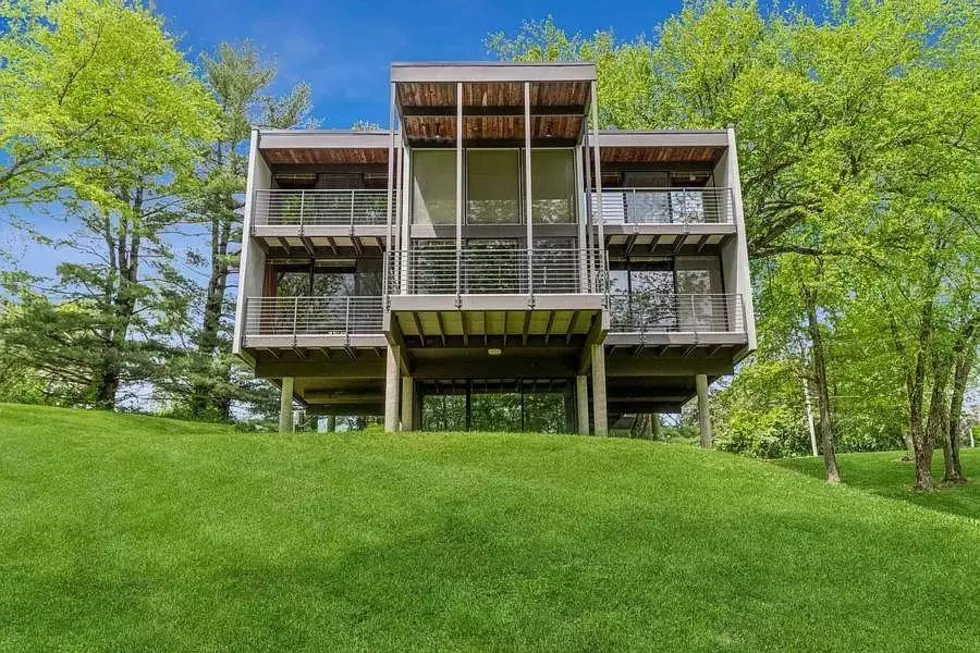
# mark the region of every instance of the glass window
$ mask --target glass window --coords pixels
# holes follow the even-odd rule
[[[521,222],[520,210],[519,157],[517,150],[495,150],[471,149],[466,152],[467,209],[466,220],[468,224],[517,224]]]
[[[413,152],[412,170],[413,184],[413,223],[418,224],[455,224],[456,197],[455,150],[446,150],[417,150]]]
[[[683,331],[727,331],[729,325],[728,304],[723,295],[720,259],[716,257],[685,257],[676,259],[679,329]]]
[[[535,223],[572,223],[576,221],[576,199],[573,152],[571,149],[533,149],[531,155],[532,195],[532,215]]]

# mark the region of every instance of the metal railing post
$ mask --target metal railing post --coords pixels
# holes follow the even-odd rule
[[[304,225],[305,197],[306,191],[301,189],[300,194],[300,198],[299,221],[299,225],[301,229]]]
[[[350,220],[350,225],[353,231],[355,217],[355,206],[356,192],[353,188],[351,191]]]
[[[292,328],[293,346],[295,347],[297,343],[297,330],[298,314],[299,296],[294,299],[293,313]]]
[[[533,250],[529,249],[526,251],[527,263],[527,271],[528,275],[527,282],[527,286],[528,302],[530,307],[534,307],[534,299],[533,268]]]
[[[455,286],[456,304],[457,308],[461,307],[461,285],[462,263],[462,250],[457,247],[456,252]]]
[[[345,335],[347,339],[347,344],[349,345],[349,340],[351,332],[351,301],[352,299],[349,295],[346,299],[345,329]]]

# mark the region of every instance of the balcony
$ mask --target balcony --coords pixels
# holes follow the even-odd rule
[[[348,350],[359,347],[384,347],[386,342],[382,332],[383,306],[381,297],[248,297],[245,304],[244,344],[245,348],[275,351],[279,349],[291,350],[340,348]]]
[[[607,245],[612,248],[622,248],[629,253],[636,251],[649,254],[668,255],[699,253],[706,248],[718,247],[735,233],[733,191],[726,187],[705,187],[701,188],[624,188],[604,189],[602,193],[602,210]],[[598,208],[598,197],[593,195],[593,207]]]
[[[607,345],[659,345],[666,347],[677,345],[744,345],[747,341],[744,302],[741,294],[637,294],[633,295],[611,295],[610,300],[610,327]]]
[[[546,345],[554,335],[567,343],[591,331],[596,317],[601,315],[606,296],[606,269],[602,252],[573,249],[526,250],[520,249],[423,249],[390,252],[387,259],[387,298],[393,319],[404,334],[417,337],[424,343],[430,337],[445,343],[456,339],[467,345],[471,336],[485,343],[492,337],[520,336],[521,341],[540,340]]]
[[[253,195],[251,234],[265,240],[268,247],[305,250],[308,255],[337,255],[345,248],[359,255],[364,248],[382,248],[386,233],[388,190],[362,189],[317,189],[305,190],[266,189],[255,191]]]

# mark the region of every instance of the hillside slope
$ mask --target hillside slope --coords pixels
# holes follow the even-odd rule
[[[0,405],[0,651],[96,650],[419,651],[449,650],[671,651],[969,651],[980,643],[980,528],[977,521],[846,488],[834,488],[788,469],[723,454],[638,441],[561,436],[450,434],[292,436],[250,434],[169,420]]]

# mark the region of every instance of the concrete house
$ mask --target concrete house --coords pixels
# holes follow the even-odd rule
[[[390,132],[255,131],[251,144],[234,349],[260,375],[282,384],[284,430],[291,430],[293,401],[318,415],[383,415],[386,431],[434,428],[484,428],[476,416],[483,396],[503,393],[520,399],[521,426],[536,430],[536,410],[558,411],[563,431],[600,434],[637,414],[673,412],[695,396],[701,398],[702,429],[707,431],[707,386],[756,347],[755,329],[734,131],[603,131],[596,128],[596,68],[590,63],[396,63],[391,66]],[[457,405],[465,423],[438,423],[433,401]]]

